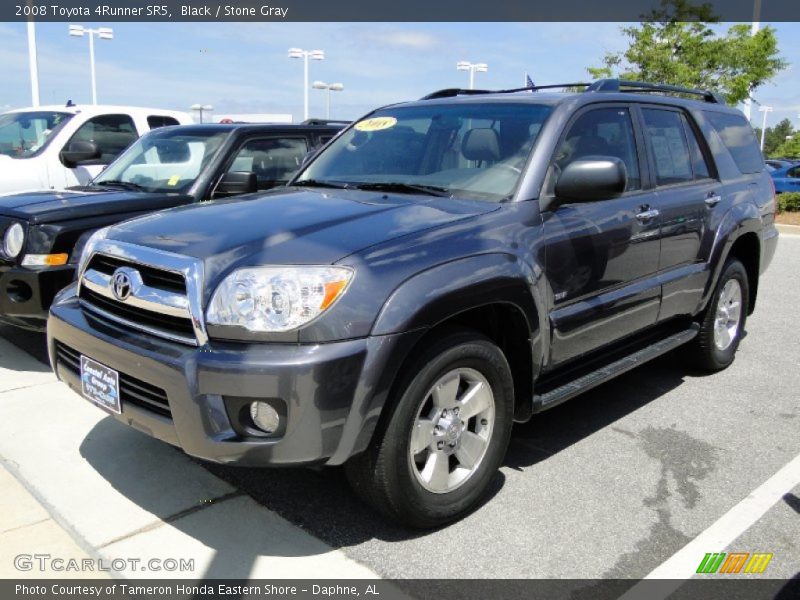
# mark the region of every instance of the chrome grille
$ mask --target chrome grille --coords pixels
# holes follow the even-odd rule
[[[202,345],[207,340],[200,305],[200,290],[202,286],[202,263],[191,258],[111,240],[103,240],[96,246],[79,279],[78,295],[84,308],[108,320],[170,340],[193,345]],[[118,286],[119,275],[126,285]]]

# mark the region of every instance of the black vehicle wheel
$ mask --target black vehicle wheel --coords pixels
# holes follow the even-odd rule
[[[456,331],[441,338],[422,354],[406,372],[393,395],[393,411],[385,426],[377,432],[369,449],[347,462],[346,469],[351,485],[367,502],[388,517],[414,528],[431,528],[445,524],[462,516],[477,506],[505,455],[513,420],[513,386],[511,373],[503,352],[488,339],[472,331]]]
[[[715,291],[702,318],[700,332],[693,342],[692,360],[697,366],[710,371],[717,371],[725,368],[732,363],[743,333],[748,309],[749,293],[749,285],[747,272],[741,262],[731,258],[724,266]]]

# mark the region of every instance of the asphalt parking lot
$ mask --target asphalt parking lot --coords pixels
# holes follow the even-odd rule
[[[463,521],[431,533],[408,532],[391,526],[372,513],[351,493],[339,469],[316,471],[301,469],[257,470],[204,465],[204,469],[231,485],[236,497],[245,496],[383,578],[641,578],[663,565],[699,564],[705,552],[773,552],[765,578],[800,578],[800,488],[796,479],[800,442],[800,349],[798,302],[800,298],[800,236],[782,235],[773,265],[762,279],[756,312],[747,322],[747,334],[731,369],[708,376],[685,368],[679,350],[516,427],[505,464],[495,481],[490,500]],[[70,460],[88,461],[92,469],[114,485],[114,474],[105,471],[100,455],[113,456],[131,436],[146,437],[100,417],[87,436],[76,439],[67,430],[61,443],[83,446]],[[28,355],[44,360],[42,339],[2,329],[0,334]],[[148,495],[140,490],[115,485],[116,490],[137,504]],[[160,460],[181,463],[185,458],[174,449],[158,449]],[[6,395],[0,394],[0,434],[11,426],[4,408]],[[161,481],[159,493],[169,496],[181,478]],[[64,402],[74,402],[77,411],[87,409],[86,403],[72,393]],[[0,367],[14,369],[10,356],[0,354]],[[217,510],[233,509],[236,503],[221,503]],[[147,449],[161,445],[155,442],[143,443]],[[29,402],[36,403],[35,386]]]

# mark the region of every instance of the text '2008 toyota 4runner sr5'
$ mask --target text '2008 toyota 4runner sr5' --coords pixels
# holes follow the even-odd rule
[[[345,130],[303,168],[286,189],[246,201],[226,200],[199,209],[180,208],[117,225],[93,235],[81,257],[78,281],[56,299],[48,324],[50,358],[59,378],[122,421],[203,459],[239,465],[343,464],[355,489],[382,513],[416,528],[451,522],[477,505],[502,461],[512,425],[685,343],[697,365],[715,371],[731,364],[757,297],[759,278],[773,256],[777,240],[774,193],[751,129],[740,112],[722,105],[713,93],[604,79],[580,93],[440,91],[418,101],[377,109]]]

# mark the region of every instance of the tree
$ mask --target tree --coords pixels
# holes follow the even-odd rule
[[[793,136],[795,133],[794,127],[789,119],[784,119],[773,127],[767,127],[765,133],[764,154],[767,156],[776,156],[775,151],[787,141],[787,137]]]
[[[784,140],[782,144],[776,147],[768,156],[778,158],[800,158],[800,134],[796,134],[790,139]]]
[[[588,67],[588,72],[597,78],[614,76],[624,79],[630,79],[712,90],[722,94],[728,103],[735,104],[745,100],[752,91],[770,80],[788,64],[778,54],[777,39],[773,27],[764,27],[755,36],[751,36],[749,24],[732,25],[724,34],[717,34],[709,24],[719,20],[712,14],[709,4],[693,5],[687,0],[661,0],[661,10],[655,10],[639,25],[621,28],[621,32],[629,38],[629,48],[623,52],[605,54],[602,67]]]

